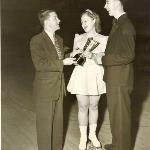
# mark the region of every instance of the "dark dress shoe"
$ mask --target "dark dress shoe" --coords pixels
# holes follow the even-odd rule
[[[104,146],[105,150],[113,150],[113,144],[107,144]]]

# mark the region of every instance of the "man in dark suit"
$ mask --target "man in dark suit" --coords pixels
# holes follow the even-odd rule
[[[70,65],[74,63],[73,58],[68,58],[64,59],[65,51],[63,47],[63,42],[62,38],[57,35],[55,35],[55,31],[61,28],[59,26],[60,21],[55,11],[51,10],[40,11],[38,15],[40,22],[43,27],[43,32],[39,33],[39,34],[34,36],[31,40],[30,45],[32,59],[36,70],[34,84],[34,95],[36,102],[36,122],[37,136],[38,150],[63,150],[63,97],[65,90],[63,70],[64,65]]]
[[[104,80],[106,81],[107,95],[108,110],[109,112],[110,121],[112,137],[112,143],[111,147],[106,146],[106,149],[117,150],[131,150],[131,113],[130,106],[131,108],[130,95],[131,94],[133,87],[133,63],[135,55],[134,49],[135,47],[135,31],[133,26],[127,15],[124,11],[124,1],[120,0],[106,0],[105,9],[108,11],[109,15],[114,17],[113,25],[109,37],[106,49],[106,52],[104,57],[102,57],[102,62],[105,67],[105,71]]]

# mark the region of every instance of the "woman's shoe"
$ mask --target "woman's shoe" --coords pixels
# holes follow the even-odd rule
[[[96,135],[89,135],[89,139],[94,147],[99,148],[103,147],[102,146],[102,145],[97,138]]]
[[[103,147],[102,146],[102,145],[99,141],[96,136],[96,130],[97,124],[93,124],[89,126],[90,131],[89,132],[89,139],[92,143],[94,147],[99,148]]]
[[[87,126],[79,126],[81,135],[80,139],[79,150],[86,150],[87,138]]]
[[[80,138],[79,150],[86,150],[86,148],[87,140]]]

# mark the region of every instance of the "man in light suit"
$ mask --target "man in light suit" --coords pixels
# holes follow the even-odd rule
[[[135,44],[135,31],[133,26],[124,9],[124,5],[126,0],[106,0],[105,9],[108,11],[109,15],[114,17],[112,29],[109,36],[105,55],[102,59],[102,62],[105,67],[105,71],[104,78],[106,82],[107,96],[108,109],[109,113],[111,129],[112,137],[112,146],[108,146],[104,147],[108,150],[131,150],[131,107],[131,102],[130,95],[132,91],[133,87],[133,63],[135,55],[135,50],[134,52]]]
[[[63,150],[63,97],[65,92],[65,88],[63,70],[64,65],[71,65],[75,63],[73,58],[68,58],[64,59],[65,51],[63,47],[63,41],[61,37],[57,35],[55,35],[55,31],[60,29],[59,25],[60,21],[55,11],[51,10],[44,10],[39,12],[38,17],[40,22],[43,27],[43,31],[32,38],[30,44],[31,54],[34,66],[36,71],[35,76],[33,88],[34,90],[34,95],[36,103],[36,120],[37,138],[38,150]]]

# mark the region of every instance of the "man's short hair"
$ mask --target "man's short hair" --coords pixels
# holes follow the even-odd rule
[[[41,25],[44,26],[44,21],[48,18],[50,13],[55,12],[54,10],[44,9],[46,10],[40,10],[38,14],[38,18],[40,22]]]

